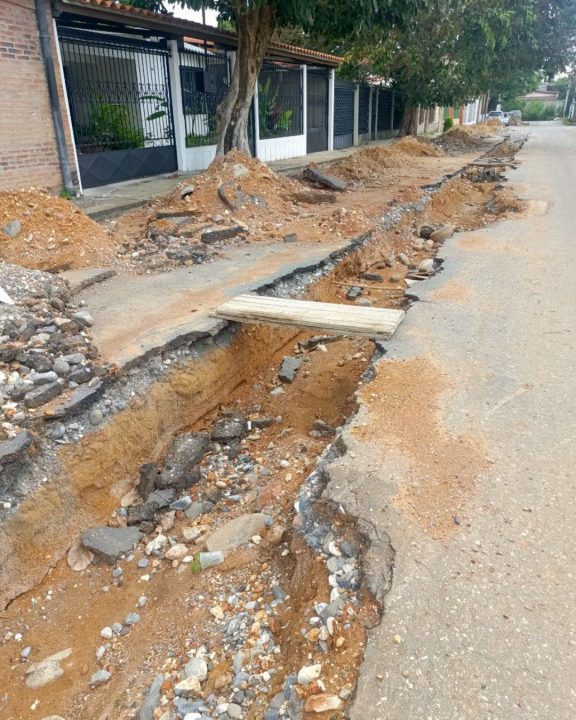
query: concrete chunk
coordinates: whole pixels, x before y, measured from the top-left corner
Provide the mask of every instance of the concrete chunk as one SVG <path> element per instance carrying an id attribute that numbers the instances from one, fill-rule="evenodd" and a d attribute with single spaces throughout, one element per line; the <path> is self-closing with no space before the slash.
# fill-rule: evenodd
<path id="1" fill-rule="evenodd" d="M 254 513 L 240 516 L 226 523 L 209 536 L 206 542 L 207 551 L 216 551 L 220 550 L 224 552 L 230 551 L 247 542 L 255 535 L 259 533 L 270 521 L 270 517 L 262 513 Z"/>
<path id="2" fill-rule="evenodd" d="M 280 368 L 278 372 L 278 378 L 283 382 L 291 384 L 295 379 L 302 362 L 300 358 L 289 356 L 284 357 Z"/>
<path id="3" fill-rule="evenodd" d="M 32 442 L 32 435 L 27 431 L 21 431 L 13 438 L 0 442 L 0 465 L 9 464 L 19 459 L 26 451 Z"/>
<path id="4" fill-rule="evenodd" d="M 347 182 L 336 176 L 323 173 L 318 167 L 310 166 L 304 170 L 303 174 L 304 178 L 314 183 L 328 188 L 332 190 L 343 191 L 347 189 Z"/>
<path id="5" fill-rule="evenodd" d="M 101 558 L 112 565 L 120 556 L 133 550 L 141 537 L 141 533 L 135 527 L 117 528 L 104 526 L 90 529 L 84 532 L 81 539 L 82 545 Z"/>
<path id="6" fill-rule="evenodd" d="M 202 242 L 206 244 L 211 244 L 223 240 L 229 239 L 245 233 L 244 227 L 237 225 L 229 227 L 205 230 L 202 234 L 201 237 Z"/>

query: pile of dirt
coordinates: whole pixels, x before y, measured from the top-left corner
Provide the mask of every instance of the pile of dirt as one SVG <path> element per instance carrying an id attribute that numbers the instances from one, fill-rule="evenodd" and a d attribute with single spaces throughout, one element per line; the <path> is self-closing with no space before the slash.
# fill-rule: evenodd
<path id="1" fill-rule="evenodd" d="M 432 141 L 434 145 L 449 154 L 458 154 L 476 150 L 486 144 L 486 138 L 482 136 L 484 132 L 480 133 L 476 130 L 470 130 L 475 126 L 465 127 L 457 126 Z"/>
<path id="2" fill-rule="evenodd" d="M 125 216 L 114 223 L 114 231 L 121 244 L 117 252 L 135 272 L 162 271 L 178 266 L 206 262 L 232 245 L 248 242 L 293 241 L 315 242 L 334 241 L 334 235 L 350 237 L 363 230 L 366 225 L 356 209 L 347 210 L 336 203 L 346 195 L 311 187 L 307 183 L 277 174 L 261 161 L 233 151 L 224 156 L 216 158 L 205 172 L 177 186 L 173 192 Z"/>
<path id="3" fill-rule="evenodd" d="M 352 182 L 359 182 L 377 179 L 385 169 L 404 167 L 411 164 L 411 158 L 438 157 L 443 154 L 439 149 L 426 140 L 408 136 L 388 145 L 366 148 L 340 161 L 333 163 L 330 167 L 332 171 Z"/>
<path id="4" fill-rule="evenodd" d="M 115 242 L 106 230 L 88 217 L 69 200 L 57 197 L 37 189 L 0 192 L 0 258 L 7 262 L 18 264 L 31 269 L 51 271 L 92 267 L 109 263 L 116 255 Z"/>
<path id="5" fill-rule="evenodd" d="M 493 135 L 498 133 L 496 132 L 504 127 L 502 123 L 498 118 L 494 118 L 472 125 L 466 126 L 466 130 L 470 133 L 480 135 Z"/>
<path id="6" fill-rule="evenodd" d="M 413 136 L 405 136 L 393 143 L 390 147 L 390 151 L 395 154 L 399 153 L 406 155 L 419 157 L 426 156 L 433 156 L 437 157 L 444 154 L 427 139 Z"/>
<path id="7" fill-rule="evenodd" d="M 425 222 L 430 223 L 450 223 L 460 231 L 476 229 L 492 222 L 497 218 L 502 218 L 514 213 L 520 212 L 525 209 L 525 204 L 513 196 L 509 190 L 499 189 L 492 183 L 475 183 L 463 178 L 456 178 L 446 185 L 440 192 L 433 195 L 427 207 Z"/>

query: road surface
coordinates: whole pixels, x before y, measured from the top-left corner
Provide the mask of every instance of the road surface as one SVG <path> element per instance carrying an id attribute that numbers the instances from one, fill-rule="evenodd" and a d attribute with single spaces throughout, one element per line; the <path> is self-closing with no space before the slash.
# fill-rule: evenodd
<path id="1" fill-rule="evenodd" d="M 368 570 L 376 591 L 385 593 L 389 563 L 394 573 L 381 624 L 371 631 L 357 693 L 350 715 L 353 720 L 569 720 L 576 718 L 576 318 L 575 245 L 576 129 L 550 123 L 528 127 L 530 140 L 518 156 L 523 164 L 508 175 L 530 207 L 526 215 L 456 236 L 444 246 L 445 270 L 428 283 L 378 366 L 379 381 L 365 392 L 365 404 L 347 435 L 348 454 L 333 464 L 328 494 L 361 516 L 363 526 L 375 540 Z M 395 409 L 394 420 L 384 420 L 382 402 Z"/>

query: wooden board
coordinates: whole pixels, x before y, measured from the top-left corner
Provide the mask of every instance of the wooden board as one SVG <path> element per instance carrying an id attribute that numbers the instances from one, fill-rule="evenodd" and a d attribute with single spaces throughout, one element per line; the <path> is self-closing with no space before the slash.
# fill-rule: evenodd
<path id="1" fill-rule="evenodd" d="M 251 294 L 245 294 L 236 297 L 220 305 L 214 312 L 215 317 L 246 323 L 285 325 L 316 330 L 328 334 L 365 336 L 375 338 L 388 338 L 392 336 L 405 315 L 403 310 L 297 300 Z"/>

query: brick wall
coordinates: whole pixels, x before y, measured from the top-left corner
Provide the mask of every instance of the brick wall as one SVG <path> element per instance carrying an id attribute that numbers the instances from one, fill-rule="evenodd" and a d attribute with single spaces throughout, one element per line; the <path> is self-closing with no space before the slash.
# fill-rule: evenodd
<path id="1" fill-rule="evenodd" d="M 0 189 L 13 189 L 33 186 L 59 191 L 63 185 L 44 67 L 41 56 L 38 32 L 33 0 L 0 0 Z M 60 79 L 55 45 L 53 37 L 53 52 L 56 76 L 59 86 L 61 106 L 69 150 L 69 160 L 74 174 L 74 158 Z M 49 1 L 46 0 L 49 23 L 52 30 Z"/>

